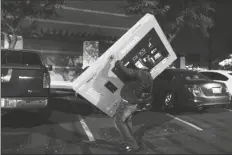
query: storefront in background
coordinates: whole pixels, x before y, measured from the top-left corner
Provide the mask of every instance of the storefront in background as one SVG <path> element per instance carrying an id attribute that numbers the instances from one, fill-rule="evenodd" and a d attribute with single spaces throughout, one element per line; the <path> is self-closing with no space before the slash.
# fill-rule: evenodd
<path id="1" fill-rule="evenodd" d="M 46 65 L 52 65 L 54 70 L 50 71 L 51 80 L 54 81 L 71 81 L 76 78 L 81 71 L 82 65 L 82 61 L 83 57 L 77 53 L 52 53 L 46 52 L 42 53 L 43 60 Z"/>
<path id="2" fill-rule="evenodd" d="M 82 67 L 83 69 L 87 67 L 88 66 L 90 66 L 93 62 L 97 60 L 100 55 L 99 50 L 99 42 L 97 41 L 84 41 L 83 44 L 83 65 Z"/>

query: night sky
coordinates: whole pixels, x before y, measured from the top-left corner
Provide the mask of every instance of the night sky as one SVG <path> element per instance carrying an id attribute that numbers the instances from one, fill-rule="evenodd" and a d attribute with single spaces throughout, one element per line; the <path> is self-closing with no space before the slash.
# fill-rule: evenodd
<path id="1" fill-rule="evenodd" d="M 232 8 L 231 10 L 232 4 L 232 0 L 216 0 L 216 8 L 215 6 L 216 11 L 214 15 L 215 15 L 214 20 L 215 18 L 215 26 L 216 27 L 212 28 L 212 33 L 211 35 L 213 40 L 213 44 L 212 47 L 217 49 L 218 51 L 218 52 L 215 50 L 212 51 L 215 53 L 214 56 L 221 56 L 218 54 L 220 49 L 221 52 L 223 52 L 223 55 L 228 53 L 232 53 L 232 40 L 231 42 L 232 34 Z M 217 44 L 219 45 L 216 45 Z"/>
<path id="2" fill-rule="evenodd" d="M 232 35 L 232 8 L 231 10 L 232 4 L 232 0 L 216 0 L 216 5 L 215 9 L 216 9 L 214 20 L 215 18 L 215 26 L 212 30 L 212 35 L 214 43 L 215 45 L 217 40 L 218 41 L 221 44 L 220 49 L 221 47 L 224 52 L 232 53 L 232 39 L 231 41 Z M 215 50 L 214 52 L 216 52 Z M 219 41 L 220 40 L 222 41 Z"/>

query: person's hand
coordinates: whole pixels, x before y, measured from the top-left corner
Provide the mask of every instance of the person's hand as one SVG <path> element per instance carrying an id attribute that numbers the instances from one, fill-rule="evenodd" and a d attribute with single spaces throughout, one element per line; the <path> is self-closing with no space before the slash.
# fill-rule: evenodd
<path id="1" fill-rule="evenodd" d="M 111 54 L 107 59 L 106 57 L 106 62 L 107 64 L 111 63 L 114 58 L 113 54 L 112 56 Z"/>
<path id="2" fill-rule="evenodd" d="M 116 57 L 115 54 L 113 54 L 108 57 L 108 62 L 109 62 L 113 61 Z"/>
<path id="3" fill-rule="evenodd" d="M 109 58 L 111 60 L 112 60 L 116 57 L 114 55 L 110 55 Z"/>
<path id="4" fill-rule="evenodd" d="M 121 60 L 117 60 L 115 63 L 115 66 L 119 66 L 124 64 L 123 63 Z"/>

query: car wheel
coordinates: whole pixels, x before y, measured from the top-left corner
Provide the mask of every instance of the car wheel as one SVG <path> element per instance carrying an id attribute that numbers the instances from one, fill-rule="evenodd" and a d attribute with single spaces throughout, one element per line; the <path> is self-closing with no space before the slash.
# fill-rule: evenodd
<path id="1" fill-rule="evenodd" d="M 52 111 L 51 110 L 51 106 L 50 108 L 51 104 L 50 105 L 51 101 L 51 98 L 49 98 L 48 101 L 47 105 L 45 107 L 38 109 L 38 112 L 40 116 L 41 117 L 46 120 L 47 119 L 51 116 Z"/>
<path id="2" fill-rule="evenodd" d="M 164 97 L 163 104 L 161 108 L 162 110 L 170 112 L 174 112 L 174 109 L 175 111 L 177 107 L 176 106 L 176 98 L 173 92 L 167 92 Z"/>
<path id="3" fill-rule="evenodd" d="M 200 106 L 199 107 L 195 107 L 197 108 L 195 109 L 197 113 L 203 113 L 204 112 L 209 108 Z"/>
<path id="4" fill-rule="evenodd" d="M 47 106 L 43 108 L 41 108 L 38 110 L 40 117 L 42 117 L 44 119 L 48 119 L 51 115 L 51 111 L 49 107 Z"/>
<path id="5" fill-rule="evenodd" d="M 226 109 L 229 109 L 229 104 L 224 104 L 222 107 Z"/>
<path id="6" fill-rule="evenodd" d="M 203 107 L 203 111 L 209 110 L 211 107 Z"/>

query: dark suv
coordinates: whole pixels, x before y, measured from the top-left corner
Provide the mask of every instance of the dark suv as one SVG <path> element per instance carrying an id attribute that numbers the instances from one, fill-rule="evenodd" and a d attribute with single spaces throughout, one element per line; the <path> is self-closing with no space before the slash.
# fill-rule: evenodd
<path id="1" fill-rule="evenodd" d="M 24 50 L 10 50 L 2 49 L 1 52 L 1 107 L 2 115 L 10 111 L 19 109 L 36 111 L 40 113 L 44 118 L 48 118 L 50 115 L 50 111 L 48 107 L 48 101 L 50 94 L 50 76 L 48 71 L 52 69 L 52 66 L 46 67 L 43 62 L 41 56 L 39 52 Z"/>

